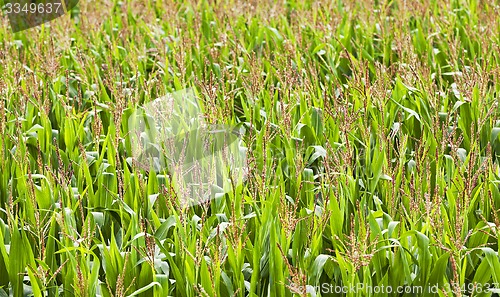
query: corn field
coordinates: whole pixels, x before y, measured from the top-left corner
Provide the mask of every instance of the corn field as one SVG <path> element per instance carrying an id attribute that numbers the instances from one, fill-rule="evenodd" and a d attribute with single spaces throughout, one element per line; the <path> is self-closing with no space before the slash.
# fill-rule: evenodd
<path id="1" fill-rule="evenodd" d="M 0 297 L 9 296 L 177 296 L 181 297 L 202 296 L 499 296 L 500 160 L 500 4 L 493 0 L 360 1 L 126 0 L 81 1 L 57 19 L 14 33 L 6 11 L 15 0 L 3 0 L 0 33 Z M 189 94 L 173 101 L 176 112 L 192 114 L 163 122 L 168 128 L 150 128 L 151 113 L 168 114 L 155 103 L 174 94 Z M 232 136 L 231 147 L 218 144 L 211 127 Z M 225 162 L 238 155 L 239 161 Z"/>

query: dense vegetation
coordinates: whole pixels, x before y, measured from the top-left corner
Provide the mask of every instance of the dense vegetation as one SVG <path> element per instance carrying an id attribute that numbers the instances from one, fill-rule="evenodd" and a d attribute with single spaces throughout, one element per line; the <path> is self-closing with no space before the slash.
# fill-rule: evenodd
<path id="1" fill-rule="evenodd" d="M 338 296 L 342 293 L 325 290 L 325 284 L 334 286 L 439 287 L 435 296 L 493 296 L 486 288 L 500 283 L 499 241 L 500 177 L 498 158 L 500 151 L 500 125 L 498 99 L 500 88 L 500 7 L 496 1 L 362 1 L 356 4 L 346 1 L 154 1 L 82 1 L 70 13 L 47 24 L 13 34 L 4 16 L 0 33 L 0 296 L 317 296 Z M 247 152 L 248 175 L 245 182 L 205 203 L 185 207 L 172 190 L 168 172 L 158 172 L 129 163 L 127 120 L 132 111 L 158 97 L 191 87 L 203 101 L 203 111 L 209 123 L 241 127 Z M 434 293 L 368 292 L 364 291 L 343 292 L 344 296 L 430 296 Z"/>

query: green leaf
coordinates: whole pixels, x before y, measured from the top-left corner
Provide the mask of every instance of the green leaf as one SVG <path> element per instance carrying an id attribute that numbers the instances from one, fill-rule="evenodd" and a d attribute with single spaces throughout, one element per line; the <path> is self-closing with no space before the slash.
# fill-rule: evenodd
<path id="1" fill-rule="evenodd" d="M 161 284 L 157 282 L 153 282 L 133 292 L 132 294 L 128 295 L 127 296 L 127 297 L 131 297 L 136 296 L 142 293 L 147 291 L 155 286 L 159 286 L 161 289 Z"/>

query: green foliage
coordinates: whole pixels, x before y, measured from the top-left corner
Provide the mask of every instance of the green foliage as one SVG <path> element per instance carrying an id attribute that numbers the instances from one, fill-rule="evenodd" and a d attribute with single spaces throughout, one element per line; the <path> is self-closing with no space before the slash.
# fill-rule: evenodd
<path id="1" fill-rule="evenodd" d="M 347 2 L 288 1 L 251 3 L 232 1 L 80 1 L 78 14 L 71 14 L 37 28 L 13 34 L 3 25 L 0 31 L 0 296 L 338 296 L 321 288 L 349 286 L 422 287 L 438 286 L 440 290 L 423 296 L 493 296 L 479 289 L 500 284 L 499 240 L 500 178 L 499 63 L 497 6 L 479 1 L 427 1 L 423 4 L 401 1 Z M 156 172 L 132 163 L 128 119 L 138 107 L 168 93 L 192 87 L 201 98 L 206 122 L 241 127 L 248 156 L 248 175 L 245 183 L 200 205 L 186 207 L 172 190 L 175 183 L 167 170 Z M 391 296 L 395 294 L 364 291 L 347 292 L 346 296 Z M 397 296 L 415 296 L 420 294 L 404 292 Z"/>

